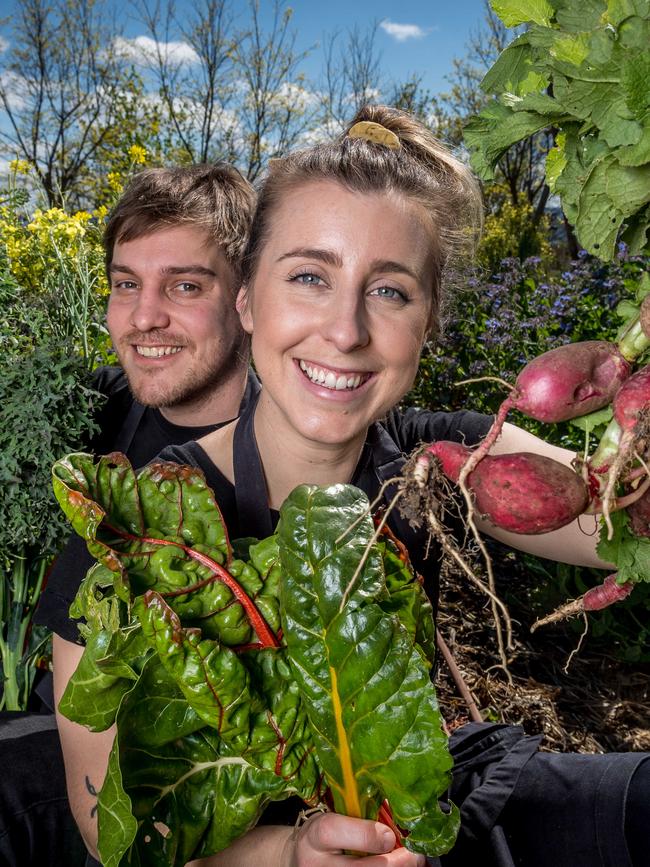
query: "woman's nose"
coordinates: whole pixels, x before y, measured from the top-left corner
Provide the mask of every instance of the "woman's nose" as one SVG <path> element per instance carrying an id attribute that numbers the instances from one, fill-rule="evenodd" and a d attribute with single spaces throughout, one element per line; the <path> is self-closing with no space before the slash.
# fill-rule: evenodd
<path id="1" fill-rule="evenodd" d="M 361 298 L 343 298 L 339 297 L 332 297 L 332 302 L 329 306 L 323 326 L 324 337 L 335 345 L 340 352 L 349 352 L 364 346 L 368 344 L 370 338 L 365 307 Z"/>
<path id="2" fill-rule="evenodd" d="M 151 330 L 167 328 L 170 323 L 170 316 L 168 310 L 168 301 L 164 294 L 153 287 L 143 287 L 138 294 L 131 312 L 131 322 L 136 329 L 143 333 Z"/>

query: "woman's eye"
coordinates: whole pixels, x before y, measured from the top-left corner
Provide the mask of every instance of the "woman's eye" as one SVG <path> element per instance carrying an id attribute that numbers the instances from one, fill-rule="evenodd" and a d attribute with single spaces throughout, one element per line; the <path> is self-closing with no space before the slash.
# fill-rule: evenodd
<path id="1" fill-rule="evenodd" d="M 388 299 L 389 300 L 406 301 L 407 299 L 405 294 L 397 288 L 389 286 L 381 286 L 373 289 L 371 293 L 379 297 Z"/>
<path id="2" fill-rule="evenodd" d="M 303 285 L 318 285 L 322 282 L 321 278 L 317 275 L 310 272 L 306 272 L 295 275 L 291 277 L 291 281 L 299 283 Z"/>

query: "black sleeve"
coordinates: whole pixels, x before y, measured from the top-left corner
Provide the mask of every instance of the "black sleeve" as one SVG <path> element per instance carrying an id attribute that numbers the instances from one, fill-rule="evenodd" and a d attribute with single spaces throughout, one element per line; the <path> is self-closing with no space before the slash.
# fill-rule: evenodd
<path id="1" fill-rule="evenodd" d="M 80 643 L 80 637 L 75 621 L 70 619 L 69 608 L 86 573 L 96 562 L 88 551 L 85 540 L 75 533 L 72 532 L 64 549 L 56 558 L 47 578 L 47 583 L 40 597 L 34 617 L 35 624 L 46 626 L 65 640 Z"/>
<path id="2" fill-rule="evenodd" d="M 388 415 L 384 425 L 403 453 L 408 454 L 421 443 L 433 442 L 443 440 L 462 442 L 468 445 L 475 445 L 486 435 L 493 421 L 493 416 L 484 415 L 473 411 L 437 412 L 411 407 L 403 411 L 395 410 Z"/>

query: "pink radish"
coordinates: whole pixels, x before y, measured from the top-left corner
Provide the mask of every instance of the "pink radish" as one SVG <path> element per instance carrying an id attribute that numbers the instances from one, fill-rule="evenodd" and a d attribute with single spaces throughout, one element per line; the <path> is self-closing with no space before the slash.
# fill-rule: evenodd
<path id="1" fill-rule="evenodd" d="M 631 368 L 615 344 L 604 341 L 585 341 L 564 346 L 548 351 L 527 364 L 518 376 L 511 393 L 502 403 L 491 427 L 482 443 L 471 452 L 458 477 L 459 488 L 465 492 L 467 479 L 485 457 L 500 434 L 508 412 L 515 408 L 540 421 L 556 422 L 573 418 L 606 406 L 629 375 Z M 471 512 L 467 518 L 471 526 Z"/>
<path id="2" fill-rule="evenodd" d="M 560 422 L 592 412 L 609 404 L 622 383 L 630 374 L 631 366 L 620 353 L 616 345 L 605 341 L 586 341 L 562 346 L 542 354 L 527 364 L 517 377 L 511 398 L 511 405 L 529 417 L 544 422 Z"/>
<path id="3" fill-rule="evenodd" d="M 585 594 L 561 606 L 553 612 L 535 622 L 531 628 L 531 632 L 540 626 L 566 619 L 587 612 L 601 610 L 623 600 L 629 596 L 634 587 L 634 582 L 618 583 L 616 574 L 611 574 L 605 578 L 602 584 L 589 589 Z"/>
<path id="4" fill-rule="evenodd" d="M 559 528 L 568 524 L 584 511 L 588 503 L 588 491 L 583 481 L 571 468 L 548 457 L 530 453 L 516 453 L 492 456 L 487 455 L 466 479 L 467 488 L 473 493 L 475 509 L 498 527 L 519 534 L 542 534 Z M 463 468 L 472 453 L 470 449 L 458 443 L 442 441 L 427 446 L 425 452 L 438 458 L 444 473 L 454 482 L 458 482 Z"/>

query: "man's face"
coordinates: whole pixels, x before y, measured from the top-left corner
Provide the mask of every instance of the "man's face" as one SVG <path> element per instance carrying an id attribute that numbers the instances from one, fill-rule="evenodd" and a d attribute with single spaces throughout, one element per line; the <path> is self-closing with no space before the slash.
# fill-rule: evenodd
<path id="1" fill-rule="evenodd" d="M 161 407 L 181 407 L 209 402 L 215 390 L 226 388 L 240 373 L 246 357 L 246 341 L 234 305 L 235 277 L 222 252 L 211 243 L 205 230 L 192 226 L 177 226 L 158 230 L 130 241 L 115 244 L 110 269 L 111 293 L 108 306 L 107 322 L 113 344 L 134 396 L 145 405 Z"/>

